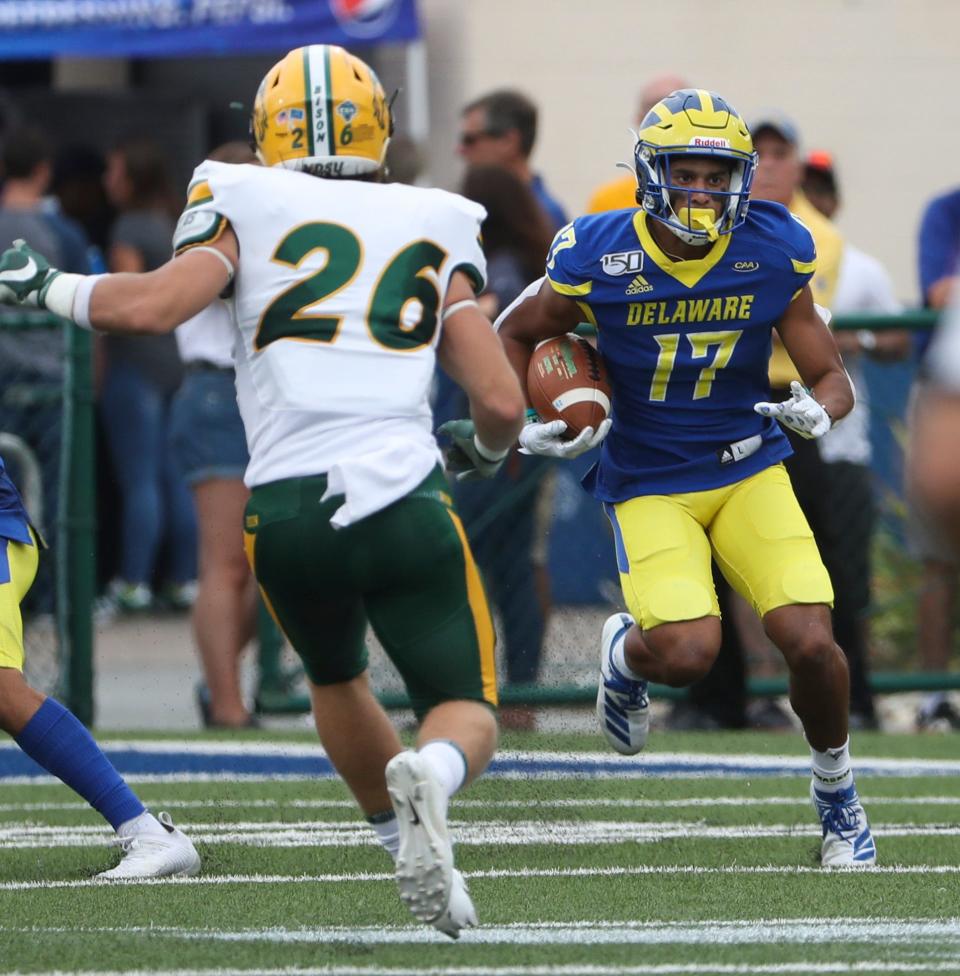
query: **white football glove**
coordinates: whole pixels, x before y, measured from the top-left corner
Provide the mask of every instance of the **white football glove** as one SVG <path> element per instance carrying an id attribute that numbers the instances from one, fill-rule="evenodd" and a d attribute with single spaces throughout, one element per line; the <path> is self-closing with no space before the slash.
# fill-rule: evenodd
<path id="1" fill-rule="evenodd" d="M 821 437 L 831 429 L 833 421 L 826 409 L 797 381 L 792 381 L 791 386 L 791 398 L 780 403 L 762 402 L 754 403 L 754 410 L 759 414 L 777 419 L 780 423 L 807 439 L 815 439 Z"/>
<path id="2" fill-rule="evenodd" d="M 528 423 L 521 431 L 519 437 L 520 453 L 563 459 L 573 459 L 599 445 L 607 434 L 612 423 L 611 419 L 607 418 L 595 430 L 591 426 L 586 427 L 573 439 L 565 440 L 561 437 L 567 429 L 567 424 L 561 420 Z"/>

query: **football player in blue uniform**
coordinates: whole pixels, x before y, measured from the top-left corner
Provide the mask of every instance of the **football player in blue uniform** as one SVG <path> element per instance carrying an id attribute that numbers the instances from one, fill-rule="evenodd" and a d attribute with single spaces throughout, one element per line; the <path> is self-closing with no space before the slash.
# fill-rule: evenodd
<path id="1" fill-rule="evenodd" d="M 683 687 L 705 676 L 718 653 L 721 637 L 718 604 L 711 577 L 711 559 L 756 610 L 790 668 L 790 702 L 800 718 L 813 755 L 811 795 L 823 826 L 822 865 L 861 866 L 875 863 L 875 846 L 854 785 L 848 750 L 848 674 L 846 661 L 831 632 L 831 583 L 781 462 L 792 451 L 777 421 L 808 438 L 820 437 L 852 409 L 855 395 L 832 337 L 813 302 L 809 285 L 817 261 L 812 236 L 782 205 L 748 201 L 756 160 L 749 130 L 725 99 L 704 90 L 682 89 L 658 102 L 644 119 L 635 149 L 638 207 L 580 217 L 556 234 L 543 278 L 529 287 L 498 321 L 500 335 L 518 375 L 525 378 L 532 349 L 541 340 L 571 331 L 584 320 L 594 325 L 613 391 L 611 417 L 567 441 L 563 421 L 540 422 L 534 415 L 520 436 L 522 450 L 557 457 L 571 457 L 603 441 L 600 461 L 585 477 L 585 488 L 603 503 L 613 528 L 623 592 L 629 612 L 614 615 L 603 626 L 597 712 L 602 731 L 613 749 L 631 755 L 643 749 L 648 730 L 648 681 Z M 784 404 L 769 403 L 768 365 L 775 327 L 804 380 Z"/>
<path id="2" fill-rule="evenodd" d="M 80 795 L 113 826 L 124 855 L 119 865 L 98 875 L 110 879 L 196 875 L 200 868 L 200 859 L 190 840 L 173 826 L 166 812 L 154 818 L 128 786 L 78 719 L 59 702 L 34 690 L 23 678 L 24 648 L 20 604 L 34 580 L 38 564 L 39 537 L 30 524 L 23 502 L 0 458 L 0 729 L 9 734 L 29 757 Z"/>

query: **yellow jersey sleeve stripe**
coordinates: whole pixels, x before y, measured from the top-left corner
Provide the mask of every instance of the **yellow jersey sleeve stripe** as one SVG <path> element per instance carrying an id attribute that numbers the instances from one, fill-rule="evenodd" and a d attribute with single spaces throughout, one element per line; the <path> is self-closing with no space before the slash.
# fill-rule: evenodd
<path id="1" fill-rule="evenodd" d="M 588 323 L 596 329 L 598 328 L 598 323 L 590 305 L 584 301 L 577 301 L 576 303 L 583 313 L 586 321 Z"/>
<path id="2" fill-rule="evenodd" d="M 809 274 L 815 272 L 817 264 L 816 259 L 809 262 L 802 262 L 795 259 L 791 259 L 794 271 L 800 274 Z"/>
<path id="3" fill-rule="evenodd" d="M 208 181 L 201 180 L 191 186 L 188 190 L 187 202 L 186 207 L 191 208 L 196 207 L 213 200 L 213 195 Z"/>
<path id="4" fill-rule="evenodd" d="M 589 281 L 578 285 L 567 284 L 555 281 L 548 276 L 547 279 L 552 287 L 557 293 L 565 296 L 574 297 L 590 294 L 592 287 L 592 282 Z"/>

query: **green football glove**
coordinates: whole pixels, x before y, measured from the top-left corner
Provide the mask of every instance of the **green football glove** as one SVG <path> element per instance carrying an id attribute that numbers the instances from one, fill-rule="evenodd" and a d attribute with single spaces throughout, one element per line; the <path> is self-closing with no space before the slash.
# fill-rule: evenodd
<path id="1" fill-rule="evenodd" d="M 13 247 L 4 251 L 0 259 L 0 302 L 7 304 L 20 304 L 46 308 L 45 299 L 51 284 L 62 272 L 52 267 L 44 256 L 30 248 L 23 239 L 14 241 Z"/>
<path id="2" fill-rule="evenodd" d="M 448 421 L 438 428 L 438 433 L 444 434 L 450 437 L 452 444 L 444 451 L 444 463 L 446 471 L 456 474 L 456 481 L 467 481 L 493 477 L 501 467 L 509 452 L 505 451 L 498 455 L 482 445 L 477 438 L 473 421 L 468 419 Z"/>

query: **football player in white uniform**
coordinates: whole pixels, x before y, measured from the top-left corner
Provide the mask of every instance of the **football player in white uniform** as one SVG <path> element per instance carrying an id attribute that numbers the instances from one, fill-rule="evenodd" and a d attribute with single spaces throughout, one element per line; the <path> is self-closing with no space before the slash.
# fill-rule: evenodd
<path id="1" fill-rule="evenodd" d="M 443 191 L 379 182 L 393 120 L 380 83 L 366 64 L 339 47 L 316 45 L 293 50 L 267 73 L 256 96 L 251 130 L 262 167 L 205 162 L 196 170 L 175 236 L 175 258 L 152 273 L 81 276 L 60 273 L 21 241 L 0 258 L 0 297 L 41 306 L 89 328 L 122 333 L 166 333 L 227 292 L 239 334 L 236 345 L 237 390 L 251 457 L 245 480 L 252 491 L 244 522 L 247 551 L 264 597 L 307 670 L 319 739 L 394 859 L 401 896 L 416 917 L 453 937 L 477 920 L 465 883 L 454 866 L 446 816 L 448 797 L 484 770 L 497 743 L 494 633 L 483 587 L 443 478 L 427 397 L 436 358 L 470 396 L 472 423 L 456 422 L 452 459 L 460 476 L 490 476 L 501 464 L 524 423 L 524 396 L 495 334 L 473 299 L 486 271 L 478 238 L 483 208 Z M 420 724 L 417 750 L 404 751 L 392 724 L 369 689 L 364 637 L 368 620 L 403 677 Z"/>

